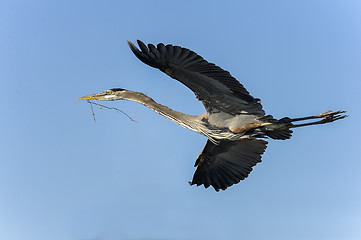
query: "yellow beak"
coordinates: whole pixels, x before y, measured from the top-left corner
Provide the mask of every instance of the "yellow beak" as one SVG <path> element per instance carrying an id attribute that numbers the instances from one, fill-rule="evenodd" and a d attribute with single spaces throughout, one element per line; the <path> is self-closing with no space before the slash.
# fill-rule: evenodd
<path id="1" fill-rule="evenodd" d="M 97 98 L 91 97 L 91 94 L 90 96 L 86 96 L 78 98 L 77 100 L 92 100 Z"/>
<path id="2" fill-rule="evenodd" d="M 81 97 L 76 100 L 103 100 L 105 95 L 103 92 L 101 93 L 99 93 L 86 96 Z"/>

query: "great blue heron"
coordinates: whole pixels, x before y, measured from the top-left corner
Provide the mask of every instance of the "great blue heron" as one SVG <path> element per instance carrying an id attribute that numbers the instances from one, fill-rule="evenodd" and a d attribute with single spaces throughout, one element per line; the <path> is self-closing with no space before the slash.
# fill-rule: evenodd
<path id="1" fill-rule="evenodd" d="M 160 44 L 156 46 L 150 44 L 146 45 L 138 40 L 139 50 L 132 42 L 128 41 L 128 45 L 136 56 L 144 63 L 152 67 L 157 68 L 171 77 L 179 81 L 192 90 L 205 107 L 206 113 L 194 116 L 178 112 L 156 102 L 151 98 L 142 93 L 119 88 L 115 88 L 95 94 L 82 97 L 78 100 L 103 100 L 107 101 L 120 100 L 128 100 L 137 102 L 142 104 L 174 122 L 186 128 L 206 136 L 208 140 L 203 150 L 196 160 L 195 164 L 196 170 L 190 184 L 202 185 L 206 188 L 212 186 L 216 191 L 223 190 L 247 177 L 257 163 L 261 161 L 261 155 L 265 152 L 267 141 L 258 138 L 268 138 L 285 140 L 291 138 L 292 128 L 311 125 L 322 124 L 345 118 L 344 111 L 328 111 L 314 116 L 298 118 L 292 118 L 286 117 L 279 120 L 275 119 L 270 115 L 265 115 L 259 99 L 252 97 L 246 89 L 228 72 L 212 63 L 208 62 L 191 50 L 177 46 Z M 294 124 L 296 122 L 318 118 L 317 121 Z"/>

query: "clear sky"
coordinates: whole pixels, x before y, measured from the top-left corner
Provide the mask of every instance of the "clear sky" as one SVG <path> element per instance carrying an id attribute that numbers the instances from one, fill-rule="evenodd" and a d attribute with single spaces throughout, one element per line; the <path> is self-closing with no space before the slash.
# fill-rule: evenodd
<path id="1" fill-rule="evenodd" d="M 0 4 L 0 91 L 1 106 L 0 121 L 0 239 L 7 240 L 167 240 L 223 239 L 280 240 L 298 239 L 317 240 L 361 240 L 361 160 L 360 156 L 361 116 L 361 2 L 357 0 L 260 1 L 256 0 L 228 1 L 40 1 L 2 0 Z M 193 163 L 206 142 L 206 138 L 181 127 L 135 102 L 104 103 L 119 108 L 138 121 L 135 123 L 116 111 L 94 109 L 96 118 L 94 122 L 89 105 L 84 101 L 76 101 L 78 97 L 117 87 L 146 93 L 160 103 L 189 114 L 199 114 L 205 110 L 190 90 L 162 73 L 143 64 L 129 50 L 125 40 L 138 40 L 156 44 L 160 42 L 184 46 L 231 72 L 254 96 L 260 98 L 267 113 L 279 118 L 286 116 L 298 117 L 316 114 L 329 110 L 348 110 L 349 118 L 331 124 L 297 129 L 290 141 L 270 141 L 262 163 L 255 167 L 248 179 L 222 192 L 187 185 L 194 172 Z"/>

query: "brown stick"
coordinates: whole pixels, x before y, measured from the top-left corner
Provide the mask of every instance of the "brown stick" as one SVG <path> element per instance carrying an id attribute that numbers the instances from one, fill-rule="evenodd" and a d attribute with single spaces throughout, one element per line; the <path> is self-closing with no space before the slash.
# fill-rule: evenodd
<path id="1" fill-rule="evenodd" d="M 135 120 L 123 111 L 117 108 L 113 107 L 109 107 L 102 105 L 97 102 L 96 103 L 92 102 L 89 100 L 86 101 L 91 105 L 91 107 L 94 120 L 95 122 L 96 120 L 95 121 L 95 116 L 92 106 L 92 104 L 96 105 L 100 108 L 99 109 L 103 110 L 102 109 L 101 107 L 109 109 L 112 109 L 117 111 L 123 114 L 128 117 L 131 121 L 136 122 L 138 121 Z"/>

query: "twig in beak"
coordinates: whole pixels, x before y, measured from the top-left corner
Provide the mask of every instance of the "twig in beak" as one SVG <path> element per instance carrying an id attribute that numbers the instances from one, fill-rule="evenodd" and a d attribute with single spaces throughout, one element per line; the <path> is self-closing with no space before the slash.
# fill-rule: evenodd
<path id="1" fill-rule="evenodd" d="M 103 109 L 101 108 L 111 109 L 115 110 L 123 114 L 128 117 L 131 121 L 136 122 L 138 121 L 135 120 L 126 113 L 123 111 L 117 108 L 113 107 L 109 107 L 99 104 L 95 99 L 95 103 L 90 101 L 91 100 L 87 100 L 87 101 L 91 106 L 92 113 L 93 115 L 94 121 L 96 121 L 95 119 L 95 115 L 93 109 L 92 104 L 94 104 L 98 106 L 101 111 Z"/>
<path id="2" fill-rule="evenodd" d="M 96 100 L 95 98 L 94 100 L 95 102 L 101 111 L 102 111 L 102 109 Z"/>
<path id="3" fill-rule="evenodd" d="M 88 99 L 87 101 L 90 105 L 92 113 L 92 114 L 94 121 L 95 123 L 96 121 L 96 120 L 94 112 L 92 105 L 92 101 L 91 103 Z"/>

